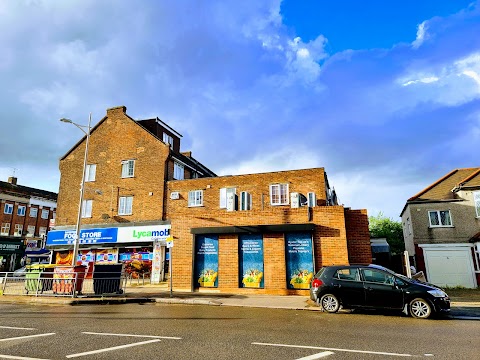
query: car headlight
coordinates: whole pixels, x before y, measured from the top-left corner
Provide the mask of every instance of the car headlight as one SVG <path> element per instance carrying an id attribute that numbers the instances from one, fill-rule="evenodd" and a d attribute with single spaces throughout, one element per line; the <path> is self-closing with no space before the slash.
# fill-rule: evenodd
<path id="1" fill-rule="evenodd" d="M 434 289 L 436 290 L 430 290 L 427 292 L 435 297 L 447 297 L 447 294 L 444 292 L 438 289 Z"/>

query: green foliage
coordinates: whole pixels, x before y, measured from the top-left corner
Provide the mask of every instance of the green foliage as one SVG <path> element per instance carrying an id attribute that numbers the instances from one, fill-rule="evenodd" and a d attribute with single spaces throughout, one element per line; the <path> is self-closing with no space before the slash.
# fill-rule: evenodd
<path id="1" fill-rule="evenodd" d="M 391 253 L 394 255 L 403 253 L 405 249 L 402 226 L 401 222 L 385 217 L 381 211 L 377 216 L 369 216 L 369 225 L 370 237 L 385 238 L 390 245 Z"/>

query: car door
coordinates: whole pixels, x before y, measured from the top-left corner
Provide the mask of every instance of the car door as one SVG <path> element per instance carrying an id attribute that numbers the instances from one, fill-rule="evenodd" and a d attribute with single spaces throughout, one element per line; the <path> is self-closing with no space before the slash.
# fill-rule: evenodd
<path id="1" fill-rule="evenodd" d="M 386 308 L 403 309 L 403 299 L 404 295 L 403 290 L 395 285 L 395 277 L 394 275 L 379 269 L 371 268 L 361 268 L 361 274 L 365 291 L 365 306 L 379 308 Z"/>
<path id="2" fill-rule="evenodd" d="M 336 272 L 333 277 L 333 286 L 336 292 L 341 299 L 342 304 L 346 307 L 351 306 L 360 306 L 364 305 L 365 299 L 365 293 L 363 284 L 360 278 L 359 269 L 357 268 L 349 268 L 339 268 Z"/>

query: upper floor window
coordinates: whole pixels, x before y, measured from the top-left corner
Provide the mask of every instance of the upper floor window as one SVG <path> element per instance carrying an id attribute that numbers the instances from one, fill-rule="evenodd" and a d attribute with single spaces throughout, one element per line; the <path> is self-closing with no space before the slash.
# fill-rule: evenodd
<path id="1" fill-rule="evenodd" d="M 442 211 L 428 211 L 430 226 L 431 227 L 447 227 L 452 226 L 451 216 L 450 214 L 450 210 L 444 210 Z"/>
<path id="2" fill-rule="evenodd" d="M 39 236 L 41 237 L 45 237 L 47 232 L 47 228 L 45 227 L 39 227 Z"/>
<path id="3" fill-rule="evenodd" d="M 479 217 L 480 217 L 480 191 L 475 191 L 474 193 L 473 191 L 474 204 L 476 212 L 476 216 Z"/>
<path id="4" fill-rule="evenodd" d="M 307 203 L 308 207 L 315 207 L 316 205 L 316 196 L 314 192 L 308 192 L 307 197 Z"/>
<path id="5" fill-rule="evenodd" d="M 203 190 L 192 190 L 194 191 L 189 191 L 188 198 L 188 206 L 191 207 L 199 206 L 203 206 Z"/>
<path id="6" fill-rule="evenodd" d="M 49 217 L 49 210 L 47 209 L 42 209 L 41 216 L 42 219 L 48 219 Z"/>
<path id="7" fill-rule="evenodd" d="M 123 196 L 119 198 L 119 203 L 118 214 L 121 215 L 130 215 L 132 214 L 133 204 L 133 196 Z"/>
<path id="8" fill-rule="evenodd" d="M 134 167 L 135 161 L 133 160 L 124 160 L 126 161 L 122 161 L 122 172 L 121 177 L 124 178 L 133 177 L 134 175 Z"/>
<path id="9" fill-rule="evenodd" d="M 86 182 L 90 182 L 95 181 L 96 173 L 96 164 L 90 164 L 86 166 L 85 173 L 85 180 Z"/>
<path id="10" fill-rule="evenodd" d="M 32 217 L 36 218 L 38 214 L 38 208 L 32 207 L 30 209 L 29 216 Z"/>
<path id="11" fill-rule="evenodd" d="M 5 203 L 4 209 L 4 213 L 7 214 L 12 214 L 13 212 L 13 204 Z"/>
<path id="12" fill-rule="evenodd" d="M 20 236 L 22 235 L 23 225 L 21 224 L 15 224 L 14 232 L 14 236 Z"/>
<path id="13" fill-rule="evenodd" d="M 251 194 L 245 191 L 242 191 L 240 194 L 240 210 L 251 210 L 252 208 L 252 198 Z"/>
<path id="14" fill-rule="evenodd" d="M 10 231 L 10 223 L 2 223 L 0 231 L 0 235 L 8 236 Z"/>
<path id="15" fill-rule="evenodd" d="M 236 188 L 221 188 L 220 191 L 220 208 L 225 209 L 223 208 L 227 208 L 227 200 L 229 196 L 234 196 L 236 193 Z"/>
<path id="16" fill-rule="evenodd" d="M 92 214 L 93 200 L 83 200 L 82 207 L 82 218 L 88 218 L 92 217 Z"/>
<path id="17" fill-rule="evenodd" d="M 167 134 L 168 133 L 163 133 L 163 142 L 164 142 L 170 145 L 170 148 L 174 149 L 173 148 L 173 137 Z"/>
<path id="18" fill-rule="evenodd" d="M 184 178 L 184 165 L 179 163 L 175 161 L 174 164 L 174 179 L 179 180 L 183 180 Z"/>
<path id="19" fill-rule="evenodd" d="M 288 184 L 272 184 L 274 185 L 270 185 L 270 204 L 273 205 L 288 205 L 289 189 Z"/>
<path id="20" fill-rule="evenodd" d="M 27 229 L 27 233 L 26 236 L 29 237 L 33 237 L 35 234 L 35 226 L 31 225 L 28 225 Z"/>
<path id="21" fill-rule="evenodd" d="M 410 235 L 412 234 L 412 228 L 410 220 L 410 218 L 407 218 L 407 234 Z"/>
<path id="22" fill-rule="evenodd" d="M 25 216 L 26 210 L 26 206 L 22 205 L 19 205 L 17 209 L 17 215 L 20 216 Z"/>

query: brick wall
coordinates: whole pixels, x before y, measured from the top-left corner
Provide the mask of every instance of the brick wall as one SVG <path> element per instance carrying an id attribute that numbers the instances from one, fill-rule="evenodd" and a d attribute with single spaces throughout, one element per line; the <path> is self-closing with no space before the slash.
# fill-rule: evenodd
<path id="1" fill-rule="evenodd" d="M 359 263 L 368 264 L 372 263 L 372 255 L 370 241 L 370 234 L 368 228 L 368 216 L 366 210 L 357 210 L 345 209 L 346 226 L 349 258 L 350 263 Z"/>

